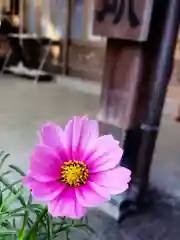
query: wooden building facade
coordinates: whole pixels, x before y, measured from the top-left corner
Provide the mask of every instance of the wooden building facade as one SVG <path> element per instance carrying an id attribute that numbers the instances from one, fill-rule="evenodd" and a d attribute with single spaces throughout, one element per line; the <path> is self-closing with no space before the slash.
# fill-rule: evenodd
<path id="1" fill-rule="evenodd" d="M 57 73 L 61 73 L 63 72 L 65 57 L 68 61 L 66 68 L 69 75 L 100 81 L 102 76 L 104 55 L 105 51 L 106 39 L 99 36 L 93 35 L 93 13 L 94 1 L 90 0 L 12 0 L 3 0 L 0 5 L 1 13 L 10 16 L 14 24 L 18 25 L 23 25 L 23 31 L 32 34 L 36 34 L 40 36 L 46 36 L 56 41 L 55 46 L 52 46 L 51 52 L 48 63 L 45 67 L 49 70 Z M 68 34 L 67 28 L 69 28 L 69 32 Z"/>
<path id="2" fill-rule="evenodd" d="M 14 25 L 23 25 L 23 31 L 32 34 L 36 34 L 40 36 L 46 36 L 56 41 L 56 44 L 52 45 L 51 51 L 46 65 L 45 66 L 47 70 L 58 73 L 68 72 L 69 75 L 76 76 L 86 79 L 100 81 L 102 77 L 104 62 L 106 39 L 102 37 L 93 35 L 93 18 L 94 0 L 0 0 L 0 17 L 3 13 L 10 15 Z M 180 73 L 179 69 L 180 61 L 180 53 L 179 42 L 177 45 L 177 50 L 175 56 L 175 71 L 173 82 L 177 82 L 180 81 Z M 7 51 L 8 47 L 4 47 L 5 45 L 4 38 L 0 37 L 0 55 L 5 55 Z"/>

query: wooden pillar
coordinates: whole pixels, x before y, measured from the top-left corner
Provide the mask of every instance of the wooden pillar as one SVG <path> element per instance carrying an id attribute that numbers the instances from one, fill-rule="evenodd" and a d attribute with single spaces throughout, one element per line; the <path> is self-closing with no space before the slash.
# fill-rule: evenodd
<path id="1" fill-rule="evenodd" d="M 10 3 L 10 8 L 12 12 L 12 14 L 19 14 L 19 10 L 20 0 L 11 0 Z"/>
<path id="2" fill-rule="evenodd" d="M 139 210 L 139 208 L 144 207 L 145 199 L 148 200 L 148 187 L 149 173 L 157 136 L 159 131 L 160 121 L 168 84 L 173 67 L 173 57 L 177 39 L 180 20 L 180 4 L 179 0 L 159 0 L 154 2 L 154 6 L 149 36 L 144 48 L 144 61 L 147 66 L 151 66 L 151 71 L 145 73 L 143 81 L 148 78 L 150 83 L 149 90 L 149 96 L 144 117 L 138 132 L 131 133 L 135 139 L 140 137 L 139 145 L 135 152 L 135 159 L 132 155 L 130 162 L 135 161 L 132 177 L 132 182 L 126 196 L 126 198 L 122 203 L 120 207 L 122 220 L 128 212 Z M 125 149 L 125 157 L 127 158 L 128 153 L 133 145 L 132 141 L 129 148 Z M 125 142 L 128 143 L 128 138 Z"/>
<path id="3" fill-rule="evenodd" d="M 66 13 L 65 30 L 65 35 L 63 41 L 63 73 L 64 75 L 68 75 L 69 59 L 69 52 L 71 37 L 71 23 L 72 13 L 73 1 L 71 0 L 67 0 L 67 9 Z"/>
<path id="4" fill-rule="evenodd" d="M 88 40 L 89 28 L 90 12 L 91 8 L 91 4 L 93 4 L 92 0 L 87 0 L 85 1 L 84 2 L 84 24 L 83 28 L 84 26 L 83 33 L 83 40 L 86 41 Z"/>
<path id="5" fill-rule="evenodd" d="M 115 128 L 124 130 L 126 133 L 124 144 L 124 152 L 122 164 L 132 170 L 132 181 L 123 201 L 120 206 L 120 213 L 121 221 L 129 212 L 140 209 L 148 187 L 148 179 L 151 162 L 156 139 L 160 122 L 162 108 L 164 101 L 167 86 L 172 68 L 172 61 L 178 30 L 180 13 L 179 12 L 179 0 L 173 0 L 137 1 L 129 0 L 129 6 L 132 8 L 125 11 L 128 15 L 123 12 L 126 1 L 104 1 L 96 0 L 96 7 L 94 29 L 95 33 L 108 37 L 105 62 L 100 108 L 98 118 L 100 120 L 103 131 L 107 129 L 108 124 L 112 125 L 110 129 L 108 126 L 108 132 L 119 132 L 114 130 Z"/>
<path id="6" fill-rule="evenodd" d="M 123 1 L 119 0 L 111 1 L 95 0 L 95 10 L 94 33 L 103 36 L 108 37 L 107 42 L 104 71 L 102 85 L 102 91 L 98 118 L 100 122 L 107 123 L 122 129 L 127 129 L 131 127 L 135 127 L 140 124 L 141 108 L 135 109 L 137 98 L 137 90 L 141 82 L 143 65 L 143 53 L 144 43 L 147 41 L 152 10 L 153 0 L 139 0 L 138 2 L 133 0 Z M 132 3 L 136 3 L 135 7 Z"/>
<path id="7" fill-rule="evenodd" d="M 123 140 L 123 131 L 127 131 L 129 129 L 135 129 L 139 127 L 142 117 L 144 108 L 142 107 L 147 100 L 147 91 L 148 81 L 142 84 L 144 61 L 144 45 L 147 40 L 148 36 L 151 17 L 153 2 L 153 0 L 145 0 L 135 1 L 129 0 L 129 3 L 121 0 L 115 1 L 96 0 L 95 5 L 94 34 L 100 35 L 108 38 L 105 59 L 105 63 L 102 84 L 102 89 L 98 119 L 101 124 L 102 132 L 109 133 L 115 133 L 117 140 Z M 143 98 L 137 109 L 138 94 L 140 85 L 142 90 Z M 131 3 L 137 3 L 134 5 Z"/>

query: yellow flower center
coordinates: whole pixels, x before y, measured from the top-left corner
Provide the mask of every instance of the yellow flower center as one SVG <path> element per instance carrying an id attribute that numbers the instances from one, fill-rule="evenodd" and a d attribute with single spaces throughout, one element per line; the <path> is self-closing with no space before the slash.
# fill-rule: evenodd
<path id="1" fill-rule="evenodd" d="M 85 164 L 82 162 L 74 160 L 70 160 L 70 161 L 65 162 L 63 166 L 61 168 L 61 180 L 62 182 L 67 184 L 70 186 L 75 186 L 75 187 L 79 186 L 83 184 L 86 184 L 88 177 L 88 170 L 86 164 Z"/>

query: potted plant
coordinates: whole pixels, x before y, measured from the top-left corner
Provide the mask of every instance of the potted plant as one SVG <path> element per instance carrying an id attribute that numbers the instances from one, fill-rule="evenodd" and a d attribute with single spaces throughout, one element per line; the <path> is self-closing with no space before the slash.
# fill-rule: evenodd
<path id="1" fill-rule="evenodd" d="M 64 130 L 59 126 L 53 123 L 44 124 L 39 132 L 39 143 L 32 152 L 30 159 L 29 170 L 27 174 L 16 166 L 10 165 L 8 170 L 0 175 L 1 188 L 0 203 L 0 239 L 17 240 L 31 240 L 38 239 L 42 240 L 61 239 L 70 239 L 71 230 L 75 228 L 84 230 L 94 235 L 94 231 L 88 226 L 87 222 L 86 213 L 88 208 L 97 206 L 110 199 L 111 194 L 117 194 L 127 190 L 130 179 L 130 171 L 118 165 L 123 152 L 118 143 L 111 135 L 99 136 L 98 127 L 98 123 L 83 116 L 84 117 L 75 117 L 68 122 Z M 11 171 L 19 172 L 20 178 L 11 184 L 8 179 L 8 175 Z M 2 152 L 1 154 L 2 158 L 0 164 L 0 169 L 8 156 Z M 36 202 L 37 200 L 44 203 Z"/>

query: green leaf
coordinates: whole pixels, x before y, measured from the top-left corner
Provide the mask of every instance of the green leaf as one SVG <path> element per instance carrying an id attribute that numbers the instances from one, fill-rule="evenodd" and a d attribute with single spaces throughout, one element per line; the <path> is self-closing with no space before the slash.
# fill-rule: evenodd
<path id="1" fill-rule="evenodd" d="M 0 163 L 0 169 L 1 169 L 4 163 L 8 156 L 9 158 L 10 154 L 5 154 L 1 160 Z M 2 154 L 0 154 L 1 156 L 4 152 L 1 152 Z"/>
<path id="2" fill-rule="evenodd" d="M 6 229 L 8 230 L 4 229 L 6 230 L 0 229 L 0 236 L 6 236 L 13 235 L 17 235 L 17 231 L 15 230 L 10 230 Z"/>
<path id="3" fill-rule="evenodd" d="M 32 235 L 33 235 L 36 230 L 37 227 L 45 215 L 47 214 L 48 210 L 49 209 L 45 208 L 44 209 L 41 213 L 36 219 L 36 220 L 33 225 L 29 232 L 24 238 L 23 240 L 30 240 Z"/>
<path id="4" fill-rule="evenodd" d="M 2 225 L 3 226 L 7 229 L 11 230 L 12 229 L 13 229 L 10 221 L 6 220 Z"/>
<path id="5" fill-rule="evenodd" d="M 66 240 L 70 240 L 70 231 L 68 229 L 66 232 Z"/>
<path id="6" fill-rule="evenodd" d="M 16 166 L 11 164 L 12 165 L 9 165 L 10 168 L 14 170 L 22 176 L 26 176 L 26 175 L 20 168 Z"/>
<path id="7" fill-rule="evenodd" d="M 2 195 L 1 184 L 0 187 L 0 206 L 2 206 L 3 200 L 3 193 Z"/>
<path id="8" fill-rule="evenodd" d="M 28 220 L 27 226 L 28 224 L 29 230 L 31 228 L 34 223 L 30 217 Z"/>
<path id="9" fill-rule="evenodd" d="M 4 154 L 4 150 L 1 150 L 0 153 L 0 157 Z"/>
<path id="10" fill-rule="evenodd" d="M 0 212 L 1 212 L 6 209 L 5 203 L 7 200 L 8 199 L 11 197 L 12 193 L 10 192 L 9 192 L 5 199 L 4 198 L 4 202 L 3 200 L 2 203 L 0 207 Z"/>
<path id="11" fill-rule="evenodd" d="M 26 209 L 25 212 L 22 226 L 20 230 L 19 231 L 19 238 L 23 240 L 24 238 L 26 227 L 28 222 L 29 214 L 29 213 Z"/>
<path id="12" fill-rule="evenodd" d="M 52 218 L 49 214 L 47 217 L 47 224 L 48 228 L 47 237 L 48 240 L 52 240 L 52 235 L 53 237 L 52 232 Z"/>
<path id="13" fill-rule="evenodd" d="M 22 188 L 21 186 L 13 196 L 11 192 L 10 191 L 11 195 L 9 198 L 9 196 L 4 200 L 3 205 L 8 206 L 12 204 L 14 202 L 20 197 L 21 197 L 22 193 L 24 190 L 23 186 Z"/>
<path id="14" fill-rule="evenodd" d="M 11 185 L 4 177 L 0 176 L 0 182 L 2 182 L 4 186 L 6 186 L 9 190 L 11 192 L 16 195 L 18 192 L 12 185 L 11 187 Z M 24 198 L 22 196 L 18 196 L 17 198 L 21 204 L 22 206 L 26 207 L 26 204 Z"/>
<path id="15" fill-rule="evenodd" d="M 27 207 L 30 207 L 28 208 L 32 210 L 42 212 L 40 211 L 44 210 L 44 206 L 40 204 L 32 204 L 34 203 L 31 204 Z"/>
<path id="16" fill-rule="evenodd" d="M 11 219 L 13 217 L 23 217 L 24 215 L 24 213 L 18 213 L 20 214 L 14 213 L 16 214 L 7 213 L 5 215 L 4 213 L 1 217 L 0 221 L 0 225 L 2 225 L 7 221 L 9 220 L 7 219 Z"/>
<path id="17" fill-rule="evenodd" d="M 40 204 L 31 204 L 26 207 L 30 210 L 29 211 L 33 213 L 37 216 L 39 216 L 40 213 L 44 210 L 44 206 Z M 47 227 L 46 220 L 45 220 L 42 218 L 41 222 L 45 229 L 47 230 Z"/>
<path id="18" fill-rule="evenodd" d="M 11 188 L 22 182 L 22 180 L 18 180 L 14 182 L 7 187 L 6 187 L 1 191 L 3 192 L 7 190 L 9 190 L 10 186 Z"/>
<path id="19" fill-rule="evenodd" d="M 16 213 L 24 211 L 24 208 L 22 207 L 18 207 L 20 208 L 11 209 L 13 210 L 9 209 L 6 211 L 4 211 L 0 213 L 0 217 L 4 214 L 16 214 Z"/>
<path id="20" fill-rule="evenodd" d="M 97 239 L 97 234 L 94 229 L 90 227 L 90 226 L 86 224 L 87 225 L 83 228 L 81 229 L 83 230 L 89 235 L 91 236 L 92 235 L 96 236 Z"/>
<path id="21" fill-rule="evenodd" d="M 3 177 L 13 172 L 10 170 L 7 171 L 1 174 L 2 178 Z"/>
<path id="22" fill-rule="evenodd" d="M 16 219 L 14 218 L 13 217 L 12 224 L 15 229 L 17 228 L 16 223 Z"/>
<path id="23" fill-rule="evenodd" d="M 32 204 L 32 196 L 30 192 L 29 198 L 27 203 L 27 207 L 28 206 Z"/>
<path id="24" fill-rule="evenodd" d="M 55 231 L 54 230 L 54 234 L 57 234 L 64 231 L 69 231 L 71 227 L 72 228 L 82 228 L 87 226 L 84 224 L 74 224 L 76 225 L 67 224 L 69 225 L 61 226 Z"/>

